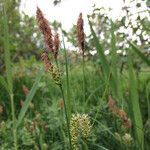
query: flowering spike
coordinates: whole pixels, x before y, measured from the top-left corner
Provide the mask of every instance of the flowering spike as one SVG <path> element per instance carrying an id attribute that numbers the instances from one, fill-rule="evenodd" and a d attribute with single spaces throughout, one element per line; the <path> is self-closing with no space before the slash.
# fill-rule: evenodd
<path id="1" fill-rule="evenodd" d="M 52 39 L 53 36 L 51 30 L 51 29 L 48 24 L 49 24 L 47 19 L 45 18 L 44 17 L 44 16 L 41 10 L 39 10 L 41 9 L 37 7 L 36 16 L 36 18 L 38 22 L 39 27 L 42 33 L 43 33 L 45 45 L 46 45 L 46 51 L 54 52 L 53 51 L 53 37 Z"/>
<path id="2" fill-rule="evenodd" d="M 54 44 L 53 42 L 54 46 L 54 57 L 57 61 L 57 59 L 59 48 L 60 42 L 58 33 L 57 32 L 54 36 Z"/>
<path id="3" fill-rule="evenodd" d="M 77 21 L 77 37 L 78 43 L 80 50 L 82 53 L 83 56 L 84 54 L 84 30 L 83 25 L 84 23 L 82 17 L 82 12 L 81 14 L 80 12 L 79 17 Z"/>

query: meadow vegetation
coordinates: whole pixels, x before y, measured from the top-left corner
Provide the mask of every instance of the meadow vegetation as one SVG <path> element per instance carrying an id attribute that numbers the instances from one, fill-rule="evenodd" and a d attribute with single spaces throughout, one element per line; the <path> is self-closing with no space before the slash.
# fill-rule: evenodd
<path id="1" fill-rule="evenodd" d="M 133 18 L 129 8 L 124 8 L 126 14 L 119 20 L 113 21 L 103 12 L 104 8 L 93 8 L 93 13 L 87 16 L 90 30 L 90 35 L 86 35 L 84 28 L 84 21 L 81 12 L 76 24 L 68 33 L 64 30 L 59 22 L 50 23 L 45 17 L 40 7 L 37 7 L 36 16 L 32 18 L 25 15 L 21 16 L 19 12 L 19 7 L 20 1 L 12 2 L 9 0 L 0 2 L 1 17 L 0 15 L 0 28 L 2 32 L 0 36 L 0 49 L 1 53 L 0 68 L 0 150 L 28 150 L 32 149 L 39 150 L 111 150 L 150 150 L 150 143 L 150 65 L 149 52 L 150 40 L 147 36 L 150 30 L 149 25 L 149 18 L 145 17 L 141 18 L 140 11 L 135 19 L 136 25 L 132 25 Z M 133 35 L 131 36 L 121 31 L 121 28 L 132 30 Z M 66 44 L 71 42 L 73 50 L 68 50 Z M 137 10 L 141 6 L 137 3 Z M 141 34 L 137 33 L 139 29 Z"/>

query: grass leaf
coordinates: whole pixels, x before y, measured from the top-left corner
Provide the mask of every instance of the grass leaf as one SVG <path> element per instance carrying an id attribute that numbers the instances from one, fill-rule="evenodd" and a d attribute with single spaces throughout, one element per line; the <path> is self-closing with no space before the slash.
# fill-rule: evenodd
<path id="1" fill-rule="evenodd" d="M 150 59 L 147 59 L 149 58 L 145 56 L 136 45 L 131 42 L 129 42 L 130 45 L 136 54 L 149 66 L 150 66 Z"/>
<path id="2" fill-rule="evenodd" d="M 66 82 L 67 90 L 66 88 L 67 96 L 67 102 L 68 116 L 70 120 L 72 107 L 71 104 L 71 96 L 70 85 L 69 72 L 69 68 L 68 64 L 69 66 L 68 60 L 66 47 L 65 46 L 64 37 L 62 37 L 62 41 L 64 54 L 65 60 L 65 66 L 66 78 Z"/>
<path id="3" fill-rule="evenodd" d="M 131 114 L 132 119 L 133 121 L 133 125 L 134 133 L 138 146 L 141 150 L 144 150 L 144 137 L 143 128 L 142 117 L 140 108 L 138 92 L 137 87 L 137 79 L 133 68 L 133 64 L 132 62 L 133 58 L 132 58 L 130 50 L 129 49 L 128 60 L 128 65 L 129 81 L 129 99 L 128 104 Z"/>
<path id="4" fill-rule="evenodd" d="M 36 80 L 35 78 L 35 82 L 32 87 L 23 105 L 23 107 L 22 107 L 20 112 L 19 115 L 17 123 L 17 126 L 16 124 L 17 128 L 23 119 L 23 117 L 24 117 L 27 110 L 31 101 L 33 98 L 38 88 L 38 84 L 40 81 L 43 74 L 43 70 L 40 70 L 38 74 L 37 75 Z"/>
<path id="5" fill-rule="evenodd" d="M 101 61 L 102 68 L 103 70 L 105 78 L 106 76 L 106 81 L 109 75 L 109 64 L 107 60 L 105 54 L 104 56 L 104 52 L 102 46 L 99 41 L 98 36 L 97 38 L 96 34 L 93 29 L 92 24 L 89 20 L 89 23 L 92 35 L 93 35 L 93 41 L 95 45 L 97 51 L 100 57 Z"/>

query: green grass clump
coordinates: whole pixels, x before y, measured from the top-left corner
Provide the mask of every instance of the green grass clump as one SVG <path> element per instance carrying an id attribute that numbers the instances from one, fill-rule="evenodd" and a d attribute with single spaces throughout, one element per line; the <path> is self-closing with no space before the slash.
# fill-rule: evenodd
<path id="1" fill-rule="evenodd" d="M 63 45 L 60 49 L 60 55 L 57 60 L 51 60 L 51 63 L 58 69 L 59 73 L 60 82 L 54 82 L 55 72 L 51 72 L 45 73 L 42 62 L 32 57 L 27 61 L 20 57 L 18 62 L 11 62 L 11 56 L 9 38 L 9 31 L 7 15 L 3 7 L 4 39 L 5 71 L 0 78 L 0 149 L 40 149 L 44 150 L 49 149 L 81 149 L 124 150 L 131 149 L 149 150 L 150 116 L 150 104 L 149 100 L 150 92 L 150 77 L 149 60 L 134 43 L 129 42 L 129 48 L 126 49 L 126 56 L 117 55 L 117 39 L 115 33 L 116 26 L 110 21 L 111 34 L 110 45 L 110 55 L 104 55 L 104 45 L 97 36 L 89 19 L 89 24 L 91 31 L 91 39 L 97 52 L 94 60 L 85 55 L 84 58 L 77 53 L 79 61 L 74 61 L 70 55 L 65 46 L 63 38 Z M 135 66 L 135 56 L 142 62 L 140 72 Z M 126 60 L 125 67 L 122 69 L 121 63 L 122 57 Z"/>

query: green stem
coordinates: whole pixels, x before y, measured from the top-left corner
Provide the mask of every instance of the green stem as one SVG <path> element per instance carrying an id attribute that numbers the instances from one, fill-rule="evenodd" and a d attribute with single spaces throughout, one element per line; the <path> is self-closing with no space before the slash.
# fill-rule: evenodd
<path id="1" fill-rule="evenodd" d="M 70 120 L 71 112 L 71 108 L 72 110 L 71 105 L 70 92 L 70 85 L 69 80 L 69 76 L 68 63 L 69 65 L 67 57 L 67 53 L 64 40 L 64 38 L 62 35 L 63 46 L 64 50 L 65 62 L 66 76 L 67 88 L 67 102 L 68 116 Z"/>
<path id="2" fill-rule="evenodd" d="M 83 53 L 82 59 L 82 63 L 83 77 L 83 100 L 84 104 L 86 100 L 86 88 L 85 84 L 86 84 L 85 71 L 85 62 L 84 55 Z"/>
<path id="3" fill-rule="evenodd" d="M 70 126 L 68 114 L 67 109 L 65 98 L 64 93 L 62 86 L 61 84 L 60 87 L 59 85 L 62 95 L 64 104 L 65 114 L 67 124 L 67 128 L 69 139 L 70 150 L 71 149 L 72 149 L 71 139 L 70 130 Z"/>
<path id="4" fill-rule="evenodd" d="M 66 71 L 66 75 L 67 89 L 67 100 L 68 114 L 69 119 L 71 115 L 71 107 L 70 94 L 70 90 L 69 77 L 68 64 L 67 53 L 65 48 L 64 47 L 65 57 L 65 63 Z"/>
<path id="5" fill-rule="evenodd" d="M 14 106 L 14 95 L 12 94 L 10 94 L 11 108 L 12 115 L 13 125 L 13 133 L 14 145 L 14 149 L 17 150 L 18 149 L 17 146 L 17 136 L 16 123 L 15 111 Z"/>

